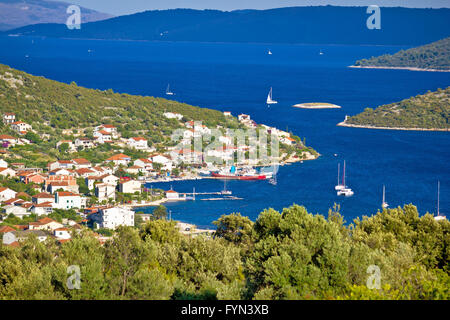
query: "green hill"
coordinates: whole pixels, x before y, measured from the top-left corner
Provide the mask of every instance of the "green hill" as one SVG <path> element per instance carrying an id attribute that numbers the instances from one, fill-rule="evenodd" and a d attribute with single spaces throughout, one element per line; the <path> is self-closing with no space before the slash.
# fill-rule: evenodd
<path id="1" fill-rule="evenodd" d="M 445 89 L 439 89 L 434 92 L 430 92 L 397 102 L 381 106 L 375 109 L 367 108 L 361 113 L 355 116 L 349 117 L 340 125 L 354 125 L 380 127 L 395 128 L 424 129 L 445 129 L 450 130 L 450 86 Z"/>
<path id="2" fill-rule="evenodd" d="M 446 70 L 450 71 L 450 37 L 427 45 L 401 51 L 392 55 L 388 55 L 388 54 L 377 57 L 373 57 L 369 59 L 364 59 L 356 61 L 355 66 L 364 67 L 386 67 L 409 68 L 429 69 L 440 70 Z"/>

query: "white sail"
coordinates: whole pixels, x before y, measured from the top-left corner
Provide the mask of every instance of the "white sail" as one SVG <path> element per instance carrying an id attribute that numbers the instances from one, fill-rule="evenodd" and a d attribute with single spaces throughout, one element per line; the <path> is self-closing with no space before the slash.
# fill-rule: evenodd
<path id="1" fill-rule="evenodd" d="M 170 84 L 168 84 L 166 91 L 166 95 L 173 95 L 174 93 L 170 91 Z"/>
<path id="2" fill-rule="evenodd" d="M 266 103 L 269 104 L 275 104 L 278 102 L 272 99 L 272 88 L 271 86 L 269 93 L 267 97 L 267 99 Z"/>

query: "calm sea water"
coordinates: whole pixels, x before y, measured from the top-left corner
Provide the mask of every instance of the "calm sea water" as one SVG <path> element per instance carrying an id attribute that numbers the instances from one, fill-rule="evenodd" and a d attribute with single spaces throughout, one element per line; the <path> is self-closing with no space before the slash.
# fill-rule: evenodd
<path id="1" fill-rule="evenodd" d="M 348 222 L 359 216 L 374 214 L 379 210 L 382 198 L 382 184 L 386 185 L 386 199 L 391 207 L 412 203 L 416 205 L 421 213 L 436 212 L 437 196 L 437 180 L 441 180 L 441 211 L 450 217 L 450 133 L 436 132 L 392 131 L 345 128 L 335 126 L 347 115 L 354 115 L 368 107 L 372 108 L 450 85 L 450 73 L 418 72 L 391 70 L 362 70 L 346 68 L 358 59 L 395 52 L 406 47 L 366 46 L 330 46 L 255 44 L 160 43 L 148 42 L 71 40 L 19 37 L 0 37 L 0 62 L 30 73 L 69 83 L 74 81 L 83 86 L 151 96 L 163 96 L 168 83 L 176 94 L 173 98 L 193 105 L 231 111 L 235 115 L 248 112 L 255 121 L 291 131 L 302 138 L 323 155 L 317 160 L 281 167 L 278 176 L 278 186 L 273 186 L 264 181 L 256 182 L 230 181 L 227 186 L 234 195 L 245 199 L 234 201 L 191 201 L 168 204 L 173 218 L 206 227 L 223 214 L 240 212 L 254 220 L 263 209 L 271 207 L 278 210 L 296 203 L 306 206 L 310 212 L 324 214 L 336 203 L 341 204 L 341 211 Z M 180 192 L 201 191 L 220 191 L 224 182 L 214 180 L 155 183 L 153 187 L 172 188 Z M 337 178 L 337 163 L 345 159 L 347 163 L 347 183 L 356 193 L 350 198 L 337 197 L 334 188 Z M 293 104 L 314 101 L 330 102 L 341 105 L 343 109 L 307 110 L 292 108 Z M 279 103 L 267 109 L 265 102 L 269 87 L 273 87 L 273 96 Z M 265 54 L 269 48 L 274 55 Z"/>

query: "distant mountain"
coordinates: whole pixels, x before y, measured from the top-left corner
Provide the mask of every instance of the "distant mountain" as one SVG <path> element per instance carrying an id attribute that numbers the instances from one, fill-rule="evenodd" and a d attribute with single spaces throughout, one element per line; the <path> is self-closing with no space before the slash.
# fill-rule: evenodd
<path id="1" fill-rule="evenodd" d="M 349 126 L 392 129 L 414 129 L 418 130 L 422 129 L 433 130 L 443 130 L 450 131 L 450 86 L 445 89 L 439 89 L 433 92 L 430 91 L 425 94 L 409 98 L 402 101 L 381 106 L 375 109 L 367 108 L 361 113 L 357 115 L 349 117 L 338 125 L 345 126 Z"/>
<path id="2" fill-rule="evenodd" d="M 355 64 L 355 66 L 362 67 L 383 67 L 406 68 L 414 68 L 426 70 L 446 70 L 450 71 L 450 37 L 448 38 L 434 42 L 430 44 L 406 50 L 402 50 L 399 52 L 392 55 L 384 55 L 367 59 L 358 60 Z"/>
<path id="3" fill-rule="evenodd" d="M 444 38 L 450 35 L 450 9 L 381 8 L 381 30 L 369 30 L 366 26 L 366 21 L 370 15 L 366 13 L 366 7 L 313 6 L 315 7 L 294 7 L 265 10 L 239 10 L 228 12 L 213 10 L 176 9 L 172 10 L 150 11 L 84 24 L 80 30 L 68 30 L 65 25 L 49 24 L 29 26 L 10 31 L 15 34 L 75 38 L 117 39 L 179 41 L 283 43 L 340 44 L 419 45 Z"/>
<path id="4" fill-rule="evenodd" d="M 65 12 L 70 4 L 63 2 L 39 0 L 0 0 L 0 30 L 7 30 L 29 25 L 44 23 L 65 23 L 69 15 Z M 111 15 L 98 12 L 94 10 L 88 9 L 81 7 L 81 13 L 82 23 L 102 20 L 114 17 Z"/>

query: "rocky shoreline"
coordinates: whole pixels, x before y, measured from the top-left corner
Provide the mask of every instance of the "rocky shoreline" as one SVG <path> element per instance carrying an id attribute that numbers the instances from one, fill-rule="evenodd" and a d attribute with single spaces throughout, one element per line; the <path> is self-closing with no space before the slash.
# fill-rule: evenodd
<path id="1" fill-rule="evenodd" d="M 338 122 L 337 126 L 348 127 L 359 128 L 372 129 L 393 130 L 414 131 L 438 131 L 449 132 L 450 130 L 450 129 L 432 128 L 431 129 L 425 128 L 413 128 L 393 127 L 380 127 L 365 125 L 359 125 L 346 123 L 346 121 L 343 121 L 339 123 Z"/>
<path id="2" fill-rule="evenodd" d="M 352 65 L 348 67 L 350 68 L 354 68 L 371 69 L 383 69 L 402 70 L 416 71 L 431 72 L 450 72 L 450 70 L 432 69 L 427 69 L 412 67 L 399 67 L 379 66 L 356 66 Z"/>

